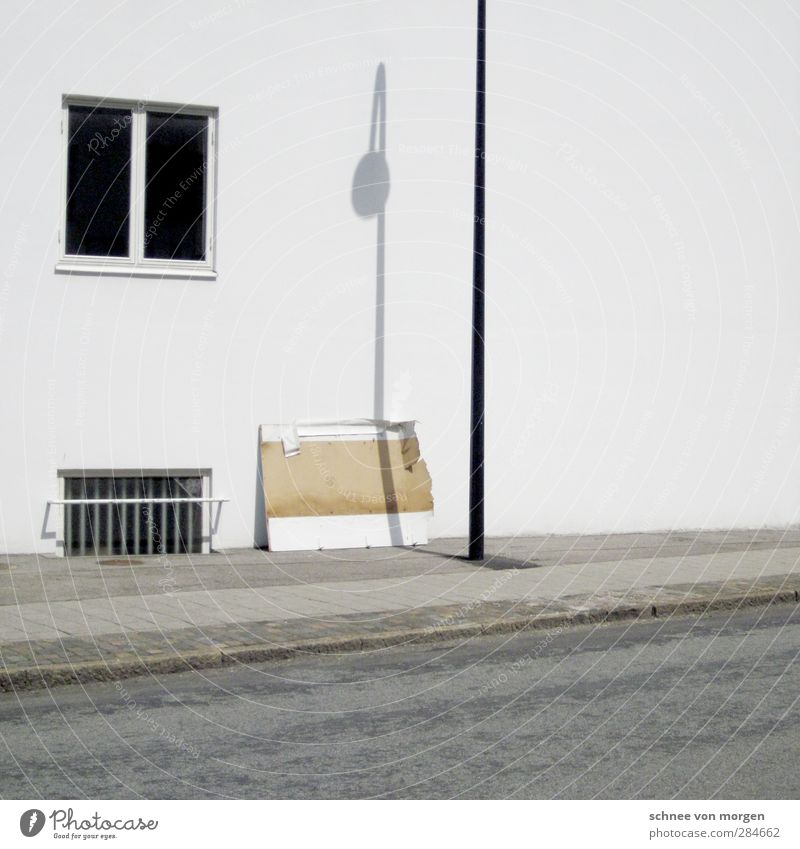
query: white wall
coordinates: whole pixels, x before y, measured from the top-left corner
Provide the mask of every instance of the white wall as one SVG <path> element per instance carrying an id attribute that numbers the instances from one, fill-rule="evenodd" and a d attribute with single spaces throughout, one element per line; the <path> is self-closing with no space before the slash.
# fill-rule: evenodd
<path id="1" fill-rule="evenodd" d="M 494 530 L 569 531 L 781 525 L 797 521 L 800 483 L 797 442 L 800 364 L 797 215 L 800 24 L 796 5 L 765 0 L 743 5 L 704 0 L 688 3 L 558 3 L 558 12 L 539 11 L 531 4 L 495 3 L 495 63 L 491 76 L 491 147 L 503 159 L 491 170 L 493 231 L 488 243 L 495 308 L 490 320 L 492 434 L 490 510 Z M 504 463 L 518 442 L 522 422 L 525 464 Z M 514 502 L 498 510 L 503 492 Z"/>
<path id="2" fill-rule="evenodd" d="M 4 438 L 0 446 L 0 549 L 53 551 L 53 539 L 41 538 L 46 498 L 55 495 L 57 468 L 211 466 L 216 493 L 228 494 L 216 546 L 247 546 L 258 533 L 256 490 L 257 423 L 261 422 L 373 414 L 376 226 L 353 212 L 350 194 L 354 168 L 368 145 L 376 65 L 387 65 L 388 157 L 392 181 L 386 221 L 387 349 L 385 407 L 388 415 L 420 419 L 419 433 L 434 481 L 434 537 L 466 531 L 474 52 L 473 4 L 456 0 L 392 2 L 142 2 L 122 4 L 49 2 L 47 16 L 25 2 L 8 3 L 3 73 L 0 322 Z M 606 531 L 796 523 L 800 476 L 796 443 L 800 398 L 796 212 L 800 19 L 786 4 L 671 3 L 561 2 L 551 11 L 532 3 L 490 1 L 489 96 L 487 517 L 490 533 Z M 209 104 L 220 108 L 217 282 L 55 275 L 60 182 L 60 106 L 63 93 Z"/>

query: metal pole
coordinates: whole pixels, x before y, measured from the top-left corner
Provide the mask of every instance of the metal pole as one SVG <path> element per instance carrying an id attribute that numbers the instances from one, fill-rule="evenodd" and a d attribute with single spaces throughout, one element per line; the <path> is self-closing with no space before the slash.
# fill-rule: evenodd
<path id="1" fill-rule="evenodd" d="M 486 44 L 486 0 L 478 0 L 476 90 L 473 257 L 472 357 L 472 387 L 471 410 L 469 511 L 469 560 L 482 560 L 484 556 L 484 483 L 485 347 L 485 106 Z"/>

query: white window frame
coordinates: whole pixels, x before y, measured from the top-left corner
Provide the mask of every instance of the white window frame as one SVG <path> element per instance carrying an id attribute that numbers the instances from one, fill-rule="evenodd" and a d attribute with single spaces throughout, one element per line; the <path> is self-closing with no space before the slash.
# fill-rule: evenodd
<path id="1" fill-rule="evenodd" d="M 59 256 L 55 268 L 56 272 L 155 277 L 174 277 L 194 279 L 216 279 L 216 229 L 217 157 L 218 107 L 71 95 L 64 95 L 62 99 L 61 138 L 62 160 L 60 202 Z M 132 113 L 130 213 L 128 222 L 130 257 L 117 257 L 74 255 L 66 254 L 67 179 L 70 106 L 83 106 L 127 109 Z M 148 111 L 180 113 L 184 115 L 205 116 L 208 120 L 206 186 L 205 233 L 205 261 L 151 259 L 144 257 L 146 150 L 147 126 L 146 116 Z"/>

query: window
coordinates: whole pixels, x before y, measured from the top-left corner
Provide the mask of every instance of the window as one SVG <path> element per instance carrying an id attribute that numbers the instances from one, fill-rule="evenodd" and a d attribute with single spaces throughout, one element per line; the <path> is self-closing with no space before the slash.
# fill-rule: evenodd
<path id="1" fill-rule="evenodd" d="M 208 533 L 203 508 L 204 481 L 209 480 L 208 473 L 201 471 L 171 474 L 148 472 L 97 472 L 81 471 L 64 473 L 64 550 L 67 555 L 139 555 L 202 552 Z"/>
<path id="2" fill-rule="evenodd" d="M 215 277 L 214 244 L 215 147 L 216 109 L 65 97 L 63 107 L 62 133 L 65 145 L 65 164 L 62 248 L 57 270 L 166 276 Z"/>

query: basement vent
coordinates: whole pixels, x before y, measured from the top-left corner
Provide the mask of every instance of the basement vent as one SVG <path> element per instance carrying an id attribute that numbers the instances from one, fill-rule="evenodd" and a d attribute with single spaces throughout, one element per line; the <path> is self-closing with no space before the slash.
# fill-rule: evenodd
<path id="1" fill-rule="evenodd" d="M 203 476 L 124 476 L 110 475 L 93 477 L 81 475 L 64 477 L 64 532 L 65 552 L 70 555 L 135 555 L 176 553 L 198 553 L 202 551 L 202 516 Z"/>

